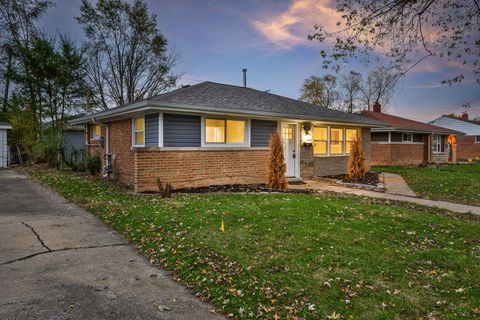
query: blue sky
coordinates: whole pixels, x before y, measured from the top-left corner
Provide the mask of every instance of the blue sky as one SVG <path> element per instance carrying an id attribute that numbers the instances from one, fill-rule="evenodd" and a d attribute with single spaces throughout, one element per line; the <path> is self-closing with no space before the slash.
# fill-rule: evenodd
<path id="1" fill-rule="evenodd" d="M 248 86 L 260 90 L 270 90 L 274 93 L 294 98 L 299 97 L 299 90 L 304 79 L 312 75 L 322 75 L 326 72 L 321 67 L 322 61 L 319 55 L 321 44 L 307 40 L 307 35 L 312 32 L 315 23 L 331 26 L 337 20 L 330 1 L 298 0 L 278 1 L 270 0 L 258 1 L 186 0 L 166 1 L 148 1 L 149 9 L 158 16 L 158 27 L 181 56 L 176 70 L 185 74 L 179 84 L 192 84 L 207 80 L 218 82 L 241 85 L 242 81 L 241 68 L 248 67 Z M 460 113 L 465 110 L 462 105 L 468 101 L 472 106 L 468 111 L 471 117 L 480 116 L 480 85 L 475 83 L 475 79 L 467 77 L 464 82 L 450 87 L 440 84 L 441 80 L 447 79 L 462 70 L 453 63 L 448 64 L 440 60 L 431 59 L 421 64 L 399 82 L 387 112 L 422 121 L 430 121 L 443 114 L 450 113 Z M 58 0 L 55 7 L 51 8 L 41 21 L 41 27 L 47 34 L 67 33 L 79 45 L 83 39 L 83 32 L 73 17 L 79 15 L 80 0 Z M 352 63 L 349 69 L 360 70 L 359 66 Z"/>

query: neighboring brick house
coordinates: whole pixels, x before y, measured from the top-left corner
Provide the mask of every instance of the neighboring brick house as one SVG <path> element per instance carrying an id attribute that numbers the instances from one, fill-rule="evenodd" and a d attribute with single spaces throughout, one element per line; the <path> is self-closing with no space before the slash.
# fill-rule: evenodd
<path id="1" fill-rule="evenodd" d="M 391 115 L 381 112 L 381 107 L 378 103 L 374 105 L 374 111 L 364 111 L 360 113 L 367 117 L 383 122 L 385 127 L 371 129 L 371 161 L 372 165 L 417 165 L 425 163 L 437 163 L 456 162 L 456 136 L 458 132 L 445 128 Z"/>
<path id="2" fill-rule="evenodd" d="M 349 149 L 354 136 L 358 133 L 362 140 L 363 150 L 368 163 L 370 156 L 370 128 L 383 125 L 377 121 L 359 115 L 344 113 L 288 98 L 248 88 L 209 82 L 181 88 L 140 102 L 84 116 L 72 121 L 73 124 L 87 124 L 87 139 L 89 152 L 99 154 L 104 160 L 106 154 L 112 158 L 113 172 L 111 176 L 128 185 L 138 192 L 157 191 L 156 178 L 171 182 L 175 189 L 227 184 L 266 184 L 269 151 L 268 146 L 270 136 L 277 127 L 284 142 L 287 176 L 297 179 L 346 173 Z"/>
<path id="3" fill-rule="evenodd" d="M 459 135 L 457 139 L 457 158 L 461 160 L 476 159 L 480 159 L 480 123 L 469 120 L 467 113 L 464 113 L 460 119 L 447 116 L 443 116 L 432 121 L 431 124 L 437 125 L 464 133 L 463 135 Z"/>

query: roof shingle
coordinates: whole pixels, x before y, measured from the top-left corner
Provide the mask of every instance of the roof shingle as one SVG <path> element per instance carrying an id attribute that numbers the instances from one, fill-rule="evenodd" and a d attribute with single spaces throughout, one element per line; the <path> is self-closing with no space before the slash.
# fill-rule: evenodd
<path id="1" fill-rule="evenodd" d="M 317 106 L 309 103 L 249 88 L 231 85 L 216 83 L 207 81 L 194 85 L 174 90 L 151 98 L 145 101 L 146 105 L 165 106 L 172 107 L 197 109 L 219 112 L 235 112 L 252 115 L 267 115 L 279 117 L 287 117 L 320 121 L 326 121 L 343 123 L 362 124 L 372 126 L 383 126 L 381 122 L 360 115 L 342 112 Z M 72 122 L 78 123 L 85 120 L 119 113 L 125 110 L 132 110 L 127 104 L 126 106 L 116 108 L 83 117 Z"/>
<path id="2" fill-rule="evenodd" d="M 407 130 L 427 132 L 448 133 L 454 134 L 459 132 L 453 130 L 429 124 L 388 114 L 380 112 L 368 111 L 362 111 L 361 114 L 365 116 L 382 122 L 389 126 L 389 127 L 401 130 Z"/>

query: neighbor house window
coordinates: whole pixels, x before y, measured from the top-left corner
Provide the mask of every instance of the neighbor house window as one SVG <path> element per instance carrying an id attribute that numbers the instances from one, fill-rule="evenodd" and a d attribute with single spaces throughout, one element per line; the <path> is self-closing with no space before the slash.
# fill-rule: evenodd
<path id="1" fill-rule="evenodd" d="M 91 139 L 98 140 L 100 138 L 101 134 L 101 126 L 100 124 L 96 124 L 92 126 L 91 127 Z"/>
<path id="2" fill-rule="evenodd" d="M 334 155 L 343 153 L 343 129 L 341 128 L 330 128 L 330 154 Z"/>
<path id="3" fill-rule="evenodd" d="M 134 145 L 137 146 L 144 146 L 145 142 L 145 124 L 144 117 L 140 117 L 142 118 L 135 118 L 134 121 L 134 126 L 133 130 L 134 136 Z"/>
<path id="4" fill-rule="evenodd" d="M 480 143 L 480 136 L 476 136 L 475 139 L 475 143 Z"/>
<path id="5" fill-rule="evenodd" d="M 243 120 L 219 119 L 210 119 L 206 118 L 205 121 L 205 142 L 215 144 L 215 143 L 222 144 L 244 144 L 245 142 L 246 122 Z"/>
<path id="6" fill-rule="evenodd" d="M 319 127 L 314 127 L 313 132 L 313 140 L 314 154 L 321 155 L 326 155 L 327 153 L 328 137 L 327 128 Z"/>
<path id="7" fill-rule="evenodd" d="M 435 153 L 439 153 L 443 152 L 442 137 L 439 135 L 434 135 L 433 138 L 433 152 Z"/>
<path id="8" fill-rule="evenodd" d="M 410 133 L 403 133 L 402 136 L 402 142 L 413 142 L 413 135 Z"/>
<path id="9" fill-rule="evenodd" d="M 345 149 L 346 147 L 346 153 L 349 154 L 355 138 L 358 133 L 357 129 L 346 129 L 345 136 L 346 134 L 346 144 Z"/>

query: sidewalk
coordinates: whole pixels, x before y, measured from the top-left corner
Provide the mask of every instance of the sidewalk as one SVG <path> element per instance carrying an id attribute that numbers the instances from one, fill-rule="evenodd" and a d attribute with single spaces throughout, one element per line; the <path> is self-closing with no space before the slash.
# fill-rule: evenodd
<path id="1" fill-rule="evenodd" d="M 340 186 L 332 185 L 323 182 L 308 180 L 307 179 L 306 184 L 298 185 L 289 185 L 289 188 L 299 190 L 304 189 L 308 189 L 322 192 L 323 191 L 327 191 L 362 196 L 383 199 L 408 202 L 431 207 L 435 207 L 449 210 L 453 212 L 462 213 L 471 213 L 476 215 L 480 215 L 480 207 L 478 207 L 441 201 L 430 200 L 409 196 L 378 192 L 366 190 L 349 188 Z"/>

